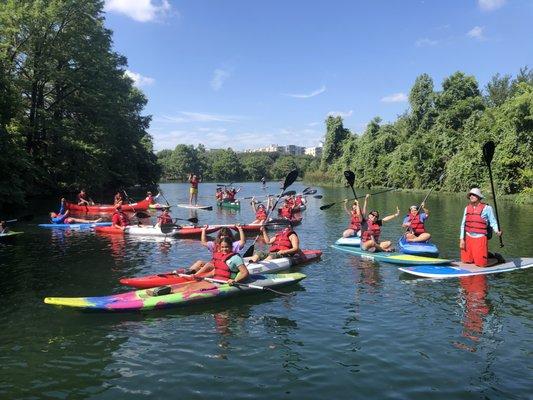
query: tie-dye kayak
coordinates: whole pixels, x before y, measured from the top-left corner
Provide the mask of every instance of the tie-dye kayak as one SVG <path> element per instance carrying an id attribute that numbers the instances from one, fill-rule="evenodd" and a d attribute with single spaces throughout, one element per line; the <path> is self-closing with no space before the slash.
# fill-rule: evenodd
<path id="1" fill-rule="evenodd" d="M 75 298 L 57 297 L 46 297 L 43 302 L 54 305 L 77 308 L 82 310 L 115 312 L 140 311 L 177 307 L 218 300 L 232 296 L 247 293 L 260 292 L 264 290 L 245 286 L 232 286 L 225 284 L 212 283 L 205 281 L 201 281 L 194 283 L 185 283 L 127 292 L 119 294 L 99 297 L 79 297 Z M 297 283 L 307 276 L 300 273 L 290 273 L 287 274 L 251 275 L 246 284 L 268 288 L 275 288 Z"/>

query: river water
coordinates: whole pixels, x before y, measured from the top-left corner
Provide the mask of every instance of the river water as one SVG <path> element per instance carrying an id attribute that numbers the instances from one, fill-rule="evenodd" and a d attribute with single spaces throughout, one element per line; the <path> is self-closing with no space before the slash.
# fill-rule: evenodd
<path id="1" fill-rule="evenodd" d="M 319 206 L 349 196 L 349 189 L 318 188 L 324 199 L 310 198 L 302 225 L 296 228 L 303 247 L 324 250 L 322 261 L 299 269 L 308 276 L 299 284 L 284 290 L 296 293 L 292 298 L 262 293 L 194 307 L 129 314 L 93 314 L 58 308 L 42 303 L 45 296 L 89 296 L 123 292 L 118 278 L 172 270 L 209 255 L 198 241 L 103 237 L 90 232 L 59 232 L 38 228 L 35 224 L 46 221 L 47 204 L 31 211 L 40 216 L 30 223 L 13 226 L 26 232 L 14 245 L 0 245 L 0 325 L 0 399 L 124 399 L 149 398 L 360 399 L 519 399 L 532 397 L 533 270 L 491 276 L 437 281 L 410 278 L 391 265 L 369 262 L 329 247 L 347 225 L 347 217 L 339 205 L 320 212 Z M 458 257 L 458 228 L 466 198 L 434 194 L 427 203 L 432 213 L 427 225 L 444 257 Z M 533 256 L 533 207 L 501 203 L 499 208 L 506 246 L 501 253 L 508 256 Z M 383 216 L 420 201 L 420 194 L 390 193 L 371 197 L 370 208 L 378 208 Z M 200 223 L 250 222 L 254 217 L 246 201 L 240 211 L 198 211 Z M 163 191 L 171 204 L 186 202 L 186 184 L 162 184 Z M 207 183 L 200 186 L 200 203 L 215 204 L 211 197 L 216 185 Z M 397 238 L 401 231 L 399 219 L 384 226 L 384 238 Z M 245 183 L 240 196 L 263 193 L 258 184 Z M 174 208 L 174 217 L 190 218 L 189 210 Z M 271 183 L 267 192 L 279 193 L 278 184 Z M 296 183 L 290 189 L 302 190 L 304 185 Z M 490 247 L 497 251 L 497 240 L 493 239 Z"/>

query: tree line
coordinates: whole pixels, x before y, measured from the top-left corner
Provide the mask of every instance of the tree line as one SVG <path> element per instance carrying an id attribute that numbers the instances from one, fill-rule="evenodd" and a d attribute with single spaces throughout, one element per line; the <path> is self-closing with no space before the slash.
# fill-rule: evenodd
<path id="1" fill-rule="evenodd" d="M 179 144 L 173 150 L 167 149 L 156 153 L 162 169 L 162 179 L 169 180 L 186 181 L 189 172 L 201 175 L 204 180 L 224 182 L 251 181 L 258 181 L 263 177 L 269 180 L 279 180 L 284 178 L 288 172 L 294 169 L 298 169 L 301 177 L 310 169 L 317 169 L 321 159 L 309 156 L 295 156 L 264 152 L 252 153 L 238 153 L 230 148 L 222 149 L 208 150 L 201 144 L 196 147 L 191 145 Z"/>
<path id="2" fill-rule="evenodd" d="M 434 186 L 441 174 L 445 173 L 439 188 L 446 191 L 463 192 L 474 186 L 479 186 L 486 192 L 490 191 L 488 173 L 482 157 L 482 145 L 490 139 L 496 143 L 496 152 L 491 163 L 498 194 L 517 194 L 517 202 L 533 202 L 533 71 L 525 67 L 515 77 L 496 74 L 482 91 L 475 78 L 459 71 L 444 79 L 441 91 L 436 91 L 431 77 L 427 73 L 417 77 L 409 94 L 409 109 L 391 123 L 383 123 L 379 117 L 374 118 L 360 136 L 345 128 L 341 117 L 327 117 L 325 141 L 320 167 L 316 170 L 309 170 L 305 177 L 309 182 L 343 182 L 342 170 L 351 169 L 356 173 L 356 185 L 360 187 L 380 186 L 413 189 L 424 189 Z"/>
<path id="3" fill-rule="evenodd" d="M 21 203 L 26 196 L 71 192 L 83 187 L 92 190 L 124 187 L 139 183 L 149 184 L 158 180 L 161 171 L 147 131 L 151 118 L 142 114 L 147 101 L 144 95 L 133 86 L 132 80 L 125 76 L 127 59 L 112 50 L 112 32 L 104 27 L 103 1 L 97 0 L 51 0 L 47 1 L 23 0 L 8 0 L 0 2 L 0 168 L 0 204 Z"/>

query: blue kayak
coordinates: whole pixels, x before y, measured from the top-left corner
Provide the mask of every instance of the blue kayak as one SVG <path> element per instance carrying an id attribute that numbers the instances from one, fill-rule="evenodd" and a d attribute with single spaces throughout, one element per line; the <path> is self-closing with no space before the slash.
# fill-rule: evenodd
<path id="1" fill-rule="evenodd" d="M 38 225 L 39 227 L 56 229 L 88 229 L 93 228 L 99 226 L 112 226 L 111 222 L 99 222 L 97 223 L 83 223 L 61 224 L 52 224 L 54 223 L 46 224 L 40 224 Z"/>
<path id="2" fill-rule="evenodd" d="M 431 257 L 438 257 L 439 251 L 436 245 L 430 242 L 410 242 L 406 240 L 405 236 L 402 236 L 398 242 L 398 251 L 405 254 L 418 255 L 426 256 Z"/>

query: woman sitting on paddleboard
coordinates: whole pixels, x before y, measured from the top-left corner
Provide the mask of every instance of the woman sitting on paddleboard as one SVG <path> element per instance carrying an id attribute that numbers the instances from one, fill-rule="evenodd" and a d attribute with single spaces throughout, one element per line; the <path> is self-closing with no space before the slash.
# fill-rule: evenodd
<path id="1" fill-rule="evenodd" d="M 421 203 L 420 207 L 414 205 L 410 206 L 409 213 L 404 219 L 402 225 L 408 231 L 404 234 L 408 242 L 424 242 L 429 240 L 431 236 L 425 229 L 425 222 L 429 215 L 429 210 L 425 207 L 425 203 Z M 419 207 L 425 212 L 420 213 Z"/>
<path id="2" fill-rule="evenodd" d="M 244 231 L 240 225 L 235 225 L 239 233 L 239 240 L 235 240 L 233 233 L 231 229 L 227 227 L 223 227 L 219 230 L 215 241 L 207 241 L 207 235 L 206 233 L 207 225 L 202 227 L 201 238 L 201 244 L 206 247 L 212 254 L 216 252 L 219 248 L 221 241 L 225 238 L 229 238 L 232 244 L 232 253 L 238 253 L 242 250 L 244 246 L 246 241 Z M 189 274 L 198 272 L 202 268 L 210 263 L 210 261 L 197 260 L 189 269 Z"/>
<path id="3" fill-rule="evenodd" d="M 362 211 L 356 198 L 354 201 L 350 210 L 347 206 L 348 199 L 344 199 L 344 207 L 346 211 L 350 217 L 350 223 L 348 228 L 344 231 L 342 236 L 346 238 L 346 237 L 359 236 L 360 236 L 360 233 L 362 217 L 366 212 L 367 200 L 370 196 L 370 194 L 366 194 Z"/>
<path id="4" fill-rule="evenodd" d="M 397 212 L 381 219 L 379 219 L 379 212 L 373 209 L 368 215 L 368 219 L 362 222 L 361 245 L 361 249 L 370 252 L 383 251 L 388 252 L 392 251 L 391 245 L 391 241 L 386 241 L 380 242 L 381 228 L 382 224 L 396 218 L 400 213 L 398 205 L 397 208 Z"/>
<path id="5" fill-rule="evenodd" d="M 213 254 L 212 260 L 203 267 L 196 273 L 199 275 L 206 273 L 215 279 L 223 280 L 227 283 L 231 285 L 235 282 L 243 281 L 248 278 L 249 273 L 241 256 L 233 251 L 232 248 L 233 244 L 231 239 L 227 236 L 221 239 Z"/>
<path id="6" fill-rule="evenodd" d="M 290 257 L 298 255 L 302 252 L 299 247 L 299 239 L 297 234 L 292 230 L 292 226 L 290 224 L 289 226 L 276 233 L 275 237 L 269 238 L 265 228 L 261 227 L 264 242 L 271 247 L 266 251 L 256 251 L 250 260 L 250 262 L 256 262 L 260 260 L 270 260 L 285 257 Z"/>

